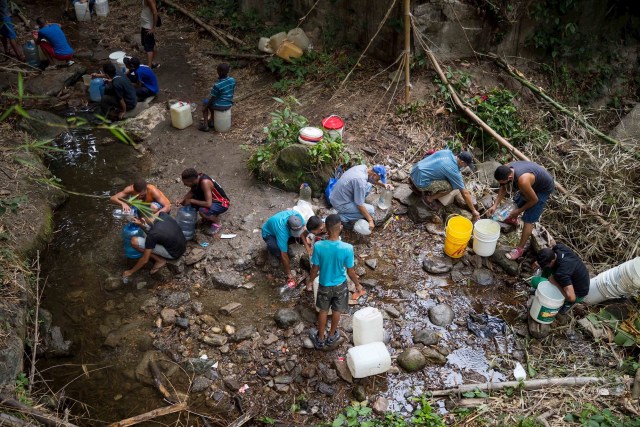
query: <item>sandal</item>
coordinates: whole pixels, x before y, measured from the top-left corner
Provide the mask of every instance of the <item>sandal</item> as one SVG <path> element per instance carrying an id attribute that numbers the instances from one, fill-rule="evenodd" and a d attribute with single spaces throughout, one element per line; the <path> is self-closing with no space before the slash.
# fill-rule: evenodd
<path id="1" fill-rule="evenodd" d="M 201 131 L 205 132 L 209 132 L 210 128 L 207 125 L 203 124 L 201 125 L 200 125 L 198 129 Z"/>
<path id="2" fill-rule="evenodd" d="M 523 255 L 524 249 L 525 248 L 521 248 L 517 247 L 518 248 L 515 248 L 507 254 L 505 255 L 507 259 L 513 260 L 517 260 L 518 259 Z"/>
<path id="3" fill-rule="evenodd" d="M 309 337 L 313 344 L 315 348 L 315 349 L 319 350 L 325 347 L 325 340 L 320 340 L 318 333 L 319 332 L 315 330 L 311 330 L 309 333 Z"/>
<path id="4" fill-rule="evenodd" d="M 324 344 L 328 347 L 332 346 L 338 343 L 340 343 L 339 342 L 341 338 L 340 334 L 337 330 L 333 335 L 327 338 L 326 339 Z"/>

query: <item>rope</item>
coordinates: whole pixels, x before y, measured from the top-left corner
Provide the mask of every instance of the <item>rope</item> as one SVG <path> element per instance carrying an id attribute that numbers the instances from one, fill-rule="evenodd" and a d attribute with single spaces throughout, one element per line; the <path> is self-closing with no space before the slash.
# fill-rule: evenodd
<path id="1" fill-rule="evenodd" d="M 316 1 L 311 8 L 298 22 L 298 24 L 296 28 L 299 28 L 303 22 L 315 8 L 319 2 L 321 0 L 316 0 Z"/>

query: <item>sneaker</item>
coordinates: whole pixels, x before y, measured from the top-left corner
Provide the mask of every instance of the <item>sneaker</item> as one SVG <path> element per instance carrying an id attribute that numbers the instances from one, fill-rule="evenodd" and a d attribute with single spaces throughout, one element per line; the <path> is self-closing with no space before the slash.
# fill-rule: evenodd
<path id="1" fill-rule="evenodd" d="M 156 69 L 160 67 L 160 63 L 153 63 L 151 67 L 152 69 Z"/>
<path id="2" fill-rule="evenodd" d="M 339 331 L 336 331 L 332 336 L 328 337 L 325 341 L 325 345 L 329 347 L 334 345 L 338 343 L 340 341 L 341 337 Z"/>
<path id="3" fill-rule="evenodd" d="M 206 230 L 205 229 L 205 234 L 211 236 L 215 235 L 216 234 L 220 231 L 222 227 L 218 224 L 212 223 L 210 227 Z"/>
<path id="4" fill-rule="evenodd" d="M 67 62 L 67 66 L 72 66 L 75 62 L 76 61 L 70 60 Z"/>
<path id="5" fill-rule="evenodd" d="M 524 248 L 521 248 L 517 247 L 515 248 L 507 254 L 505 255 L 507 259 L 513 260 L 517 260 L 518 259 L 522 256 L 524 252 Z"/>
<path id="6" fill-rule="evenodd" d="M 325 340 L 320 340 L 318 333 L 319 332 L 315 330 L 311 330 L 309 333 L 309 337 L 313 344 L 315 348 L 319 350 L 325 347 Z"/>
<path id="7" fill-rule="evenodd" d="M 210 128 L 207 126 L 203 124 L 201 125 L 200 125 L 198 129 L 201 131 L 205 132 L 209 132 Z"/>

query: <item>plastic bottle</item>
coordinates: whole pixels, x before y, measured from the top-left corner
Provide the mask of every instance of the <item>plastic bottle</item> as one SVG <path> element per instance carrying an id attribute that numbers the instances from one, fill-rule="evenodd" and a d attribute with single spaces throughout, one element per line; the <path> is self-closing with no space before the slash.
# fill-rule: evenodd
<path id="1" fill-rule="evenodd" d="M 144 237 L 144 232 L 139 226 L 132 222 L 129 222 L 123 229 L 121 235 L 123 240 L 125 256 L 130 259 L 138 259 L 142 257 L 142 253 L 136 250 L 131 244 L 131 237 Z"/>
<path id="2" fill-rule="evenodd" d="M 388 189 L 384 189 L 381 193 L 378 201 L 378 205 L 380 209 L 385 210 L 389 209 L 391 206 L 393 197 L 393 193 L 389 190 Z"/>
<path id="3" fill-rule="evenodd" d="M 190 105 L 191 107 L 191 112 L 194 113 L 197 109 L 197 103 L 193 102 L 192 101 Z"/>
<path id="4" fill-rule="evenodd" d="M 306 203 L 311 203 L 312 194 L 312 190 L 308 183 L 304 183 L 300 185 L 299 196 L 299 200 L 302 200 L 308 202 Z"/>
<path id="5" fill-rule="evenodd" d="M 26 61 L 30 66 L 38 68 L 40 66 L 40 62 L 39 58 L 38 49 L 35 43 L 31 40 L 23 45 L 23 49 Z"/>
<path id="6" fill-rule="evenodd" d="M 100 102 L 104 93 L 104 81 L 101 77 L 92 79 L 89 88 L 90 101 L 94 102 Z"/>
<path id="7" fill-rule="evenodd" d="M 492 220 L 501 222 L 505 220 L 509 215 L 516 207 L 514 203 L 513 202 L 509 202 L 502 205 L 495 211 L 493 217 L 492 215 Z"/>
<path id="8" fill-rule="evenodd" d="M 125 212 L 124 210 L 120 208 L 114 209 L 113 213 L 112 214 L 114 218 L 123 219 L 121 218 L 130 219 L 137 216 L 137 208 L 133 207 L 132 206 L 130 212 Z"/>
<path id="9" fill-rule="evenodd" d="M 195 233 L 196 224 L 197 218 L 197 214 L 196 209 L 190 206 L 184 206 L 179 209 L 176 217 L 176 221 L 181 229 L 184 235 L 186 240 L 190 240 L 194 237 Z"/>

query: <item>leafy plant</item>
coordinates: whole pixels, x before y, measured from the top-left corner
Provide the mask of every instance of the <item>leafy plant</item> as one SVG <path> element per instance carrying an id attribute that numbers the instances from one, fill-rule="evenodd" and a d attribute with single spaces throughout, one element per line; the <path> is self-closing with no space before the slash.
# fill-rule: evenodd
<path id="1" fill-rule="evenodd" d="M 25 405 L 32 406 L 33 404 L 28 392 L 29 380 L 24 372 L 20 372 L 17 377 L 15 381 L 15 393 L 19 401 Z"/>
<path id="2" fill-rule="evenodd" d="M 420 408 L 416 410 L 410 420 L 411 426 L 439 427 L 447 427 L 443 420 L 438 414 L 434 413 L 432 409 L 425 396 L 422 396 L 419 398 L 414 399 L 420 402 Z"/>
<path id="3" fill-rule="evenodd" d="M 348 71 L 353 65 L 355 60 L 351 55 L 347 55 L 344 51 L 337 50 L 331 53 L 327 53 L 322 51 L 311 50 L 306 52 L 299 58 L 292 58 L 290 62 L 286 61 L 279 57 L 275 56 L 268 62 L 267 67 L 278 76 L 279 81 L 273 84 L 273 87 L 280 92 L 285 92 L 299 87 L 307 81 L 321 81 L 328 85 L 337 83 L 343 79 Z"/>
<path id="4" fill-rule="evenodd" d="M 447 67 L 445 74 L 446 79 L 449 83 L 459 94 L 463 94 L 471 85 L 471 78 L 470 74 L 460 70 L 454 70 L 450 67 Z M 443 98 L 446 103 L 446 107 L 449 111 L 453 111 L 455 109 L 455 105 L 450 93 L 445 83 L 436 75 L 434 82 L 437 88 L 437 93 L 433 96 Z"/>
<path id="5" fill-rule="evenodd" d="M 476 388 L 474 390 L 463 393 L 463 396 L 469 398 L 485 398 L 489 397 L 487 393 Z"/>
<path id="6" fill-rule="evenodd" d="M 344 412 L 339 414 L 331 423 L 331 427 L 341 427 L 345 425 L 352 427 L 371 427 L 375 426 L 374 421 L 370 419 L 373 410 L 365 405 L 367 404 L 361 404 L 356 402 L 352 406 L 348 406 Z"/>
<path id="7" fill-rule="evenodd" d="M 533 417 L 524 417 L 519 419 L 517 425 L 516 423 L 516 427 L 544 427 L 544 423 Z"/>
<path id="8" fill-rule="evenodd" d="M 349 163 L 350 157 L 348 153 L 344 151 L 344 146 L 341 136 L 333 137 L 327 133 L 324 133 L 323 139 L 321 141 L 309 148 L 309 153 L 315 165 L 318 166 L 326 164 L 336 167 L 341 164 Z"/>
<path id="9" fill-rule="evenodd" d="M 640 418 L 632 418 L 625 416 L 620 417 L 616 415 L 609 409 L 605 409 L 601 410 L 590 403 L 585 403 L 581 411 L 577 414 L 569 413 L 564 417 L 564 421 L 571 422 L 579 422 L 584 427 L 640 427 Z"/>

